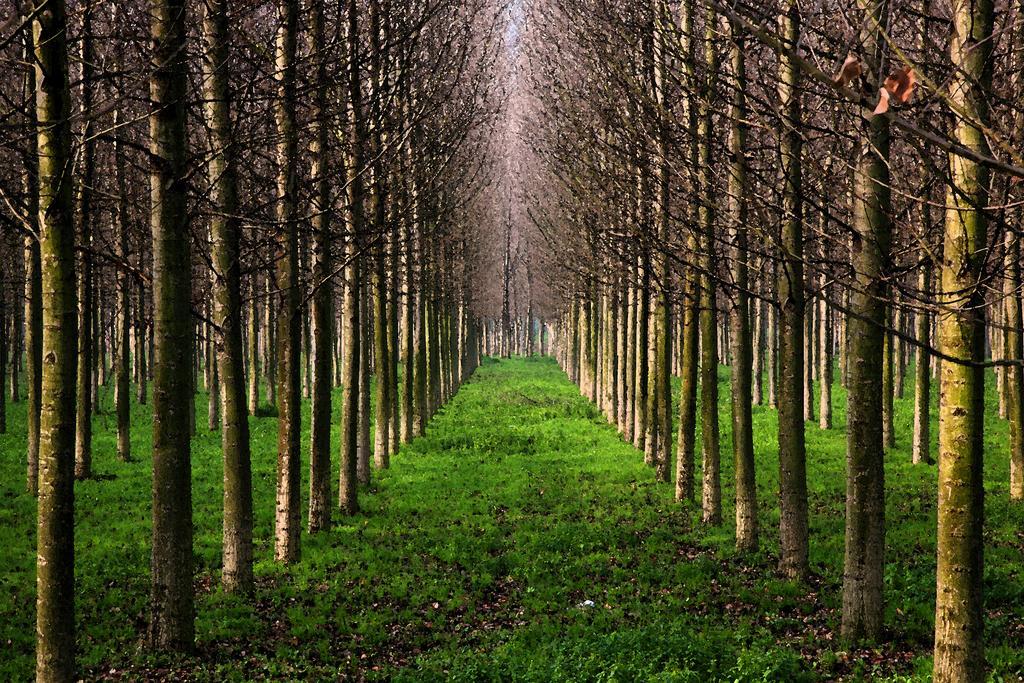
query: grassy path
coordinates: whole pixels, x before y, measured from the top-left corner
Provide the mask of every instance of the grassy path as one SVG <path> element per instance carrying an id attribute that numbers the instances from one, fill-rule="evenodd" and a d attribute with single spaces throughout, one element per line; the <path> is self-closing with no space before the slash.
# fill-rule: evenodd
<path id="1" fill-rule="evenodd" d="M 765 551 L 743 561 L 731 556 L 731 524 L 715 531 L 695 527 L 693 514 L 672 502 L 672 486 L 656 484 L 640 453 L 624 444 L 551 360 L 488 361 L 431 423 L 427 435 L 404 449 L 361 496 L 365 512 L 316 537 L 303 536 L 302 562 L 285 570 L 270 561 L 276 424 L 273 418 L 253 418 L 258 591 L 250 601 L 218 591 L 221 476 L 218 436 L 201 429 L 194 442 L 194 485 L 198 591 L 198 657 L 190 660 L 154 660 L 137 647 L 145 623 L 149 527 L 149 429 L 147 407 L 135 407 L 134 464 L 115 463 L 112 417 L 97 418 L 96 461 L 103 478 L 77 484 L 79 656 L 85 677 L 160 677 L 175 673 L 197 680 L 321 678 L 411 680 L 811 680 L 874 675 L 902 680 L 928 668 L 934 563 L 933 472 L 893 461 L 889 603 L 892 642 L 879 649 L 849 653 L 835 639 L 842 550 L 842 426 L 826 434 L 808 426 L 816 581 L 809 589 L 794 587 L 773 577 L 776 513 L 773 412 L 757 409 L 758 469 Z M 33 500 L 22 492 L 23 403 L 15 408 L 11 433 L 0 437 L 0 680 L 20 680 L 32 674 L 34 551 Z M 1008 674 L 1024 666 L 1024 589 L 1021 585 L 1021 514 L 995 502 L 990 515 L 994 549 L 988 552 L 991 656 L 998 670 Z M 731 514 L 731 462 L 723 456 L 727 519 Z"/>

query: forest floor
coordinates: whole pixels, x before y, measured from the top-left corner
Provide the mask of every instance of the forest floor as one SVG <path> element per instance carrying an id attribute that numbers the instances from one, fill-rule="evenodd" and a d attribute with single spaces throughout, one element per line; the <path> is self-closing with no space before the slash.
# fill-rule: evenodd
<path id="1" fill-rule="evenodd" d="M 302 535 L 302 561 L 285 569 L 271 561 L 276 425 L 274 417 L 252 417 L 258 586 L 252 597 L 229 595 L 218 589 L 221 491 L 219 435 L 205 430 L 205 395 L 198 402 L 200 430 L 193 443 L 193 484 L 197 586 L 197 654 L 170 660 L 147 654 L 140 645 L 146 622 L 150 523 L 149 408 L 133 406 L 135 463 L 117 463 L 109 390 L 102 390 L 107 411 L 96 417 L 95 479 L 76 484 L 78 658 L 84 679 L 246 680 L 250 679 L 798 681 L 847 679 L 923 680 L 930 672 L 935 553 L 935 467 L 909 464 L 910 400 L 897 401 L 898 447 L 887 454 L 887 641 L 875 648 L 848 649 L 838 637 L 843 548 L 845 395 L 837 389 L 835 429 L 807 425 L 813 578 L 809 585 L 795 585 L 776 577 L 777 471 L 774 410 L 754 407 L 762 551 L 740 558 L 733 553 L 732 474 L 727 368 L 720 372 L 725 525 L 710 530 L 699 525 L 699 511 L 674 503 L 672 484 L 657 484 L 639 452 L 625 444 L 549 358 L 487 362 L 431 422 L 426 436 L 405 447 L 361 495 L 362 513 L 317 536 Z M 24 402 L 12 406 L 9 432 L 0 439 L 0 680 L 28 680 L 34 668 L 34 500 L 24 492 Z M 1006 425 L 992 414 L 987 424 L 986 621 L 989 663 L 995 680 L 1018 680 L 1024 673 L 1024 509 L 1007 503 Z"/>

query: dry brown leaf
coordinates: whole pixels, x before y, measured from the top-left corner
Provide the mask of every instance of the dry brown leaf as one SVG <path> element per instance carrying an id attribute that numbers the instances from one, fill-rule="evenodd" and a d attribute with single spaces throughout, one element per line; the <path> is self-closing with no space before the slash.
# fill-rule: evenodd
<path id="1" fill-rule="evenodd" d="M 912 68 L 908 67 L 904 67 L 893 72 L 884 80 L 884 87 L 900 104 L 906 104 L 911 99 L 916 83 L 915 75 Z"/>
<path id="2" fill-rule="evenodd" d="M 849 53 L 838 73 L 833 80 L 837 86 L 846 87 L 853 80 L 861 75 L 862 71 L 862 66 L 858 57 L 852 53 Z"/>
<path id="3" fill-rule="evenodd" d="M 879 88 L 879 100 L 873 112 L 874 115 L 880 115 L 885 113 L 889 110 L 890 98 L 890 92 L 884 88 Z"/>

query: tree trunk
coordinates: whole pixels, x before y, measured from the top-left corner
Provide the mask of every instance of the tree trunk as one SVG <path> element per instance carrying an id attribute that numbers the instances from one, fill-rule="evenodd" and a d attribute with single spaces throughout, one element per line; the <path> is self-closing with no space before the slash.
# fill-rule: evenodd
<path id="1" fill-rule="evenodd" d="M 208 381 L 208 409 L 207 414 L 209 431 L 217 431 L 220 426 L 220 390 L 219 371 L 217 361 L 216 346 L 213 338 L 215 333 L 214 326 L 207 323 L 206 327 L 208 336 L 205 344 L 206 352 L 206 361 Z"/>
<path id="2" fill-rule="evenodd" d="M 193 341 L 194 332 L 191 313 L 191 267 L 186 189 L 188 171 L 186 117 L 187 66 L 185 3 L 181 0 L 153 0 L 150 7 L 154 70 L 150 79 L 150 96 L 154 107 L 150 115 L 151 147 L 151 217 L 153 252 L 153 506 L 150 646 L 156 650 L 189 651 L 194 645 L 194 609 L 190 442 L 190 406 L 192 402 Z"/>
<path id="3" fill-rule="evenodd" d="M 649 387 L 649 324 L 650 280 L 647 253 L 642 253 L 638 258 L 638 273 L 639 287 L 638 296 L 637 345 L 638 356 L 636 361 L 637 377 L 637 390 L 636 413 L 634 428 L 634 446 L 647 453 L 646 444 L 648 425 L 650 419 L 648 399 Z"/>
<path id="4" fill-rule="evenodd" d="M 331 175 L 328 170 L 328 101 L 329 87 L 326 57 L 317 53 L 324 43 L 325 34 L 322 3 L 312 3 L 309 7 L 309 49 L 315 60 L 315 71 L 311 118 L 312 133 L 310 174 L 314 191 L 310 209 L 312 213 L 312 276 L 314 291 L 312 302 L 312 369 L 308 528 L 311 534 L 331 527 L 331 444 L 333 320 L 333 282 L 329 278 L 333 269 L 331 237 L 332 220 L 330 186 Z"/>
<path id="5" fill-rule="evenodd" d="M 360 293 L 360 315 L 359 330 L 361 335 L 360 346 L 360 368 L 358 410 L 359 415 L 357 447 L 357 482 L 364 486 L 370 483 L 371 431 L 371 403 L 370 399 L 373 355 L 373 336 L 374 316 L 370 306 L 370 281 L 363 281 Z"/>
<path id="6" fill-rule="evenodd" d="M 818 317 L 820 348 L 819 361 L 819 407 L 818 416 L 819 428 L 823 430 L 831 429 L 833 416 L 832 401 L 833 366 L 833 339 L 832 308 L 828 303 L 824 286 L 818 304 Z M 826 228 L 828 223 L 826 219 Z"/>
<path id="7" fill-rule="evenodd" d="M 120 462 L 129 462 L 131 458 L 130 408 L 131 396 L 131 380 L 129 360 L 129 347 L 131 331 L 131 275 L 122 266 L 117 272 L 118 309 L 117 314 L 115 344 L 116 349 L 115 364 L 116 383 L 115 388 L 115 407 L 117 427 L 117 454 Z M 113 148 L 116 180 L 119 191 L 114 217 L 117 235 L 118 256 L 127 265 L 129 256 L 129 224 L 124 152 L 124 146 L 119 139 L 114 139 Z M 114 111 L 114 125 L 115 129 L 123 122 L 123 116 L 120 105 Z M 119 6 L 115 10 L 116 15 L 115 24 L 120 30 L 124 25 L 122 11 Z M 120 80 L 117 84 L 117 98 L 123 94 Z M 117 70 L 121 70 L 122 66 L 118 57 Z"/>
<path id="8" fill-rule="evenodd" d="M 804 337 L 805 341 L 804 350 L 803 394 L 804 421 L 815 421 L 813 376 L 815 365 L 815 355 L 814 351 L 815 341 L 815 321 L 816 301 L 812 298 L 806 305 L 804 313 Z M 808 288 L 812 284 L 808 282 Z"/>
<path id="9" fill-rule="evenodd" d="M 937 559 L 937 586 L 934 659 L 934 680 L 938 683 L 984 679 L 983 628 L 983 541 L 984 497 L 983 464 L 984 413 L 984 370 L 979 366 L 946 361 L 941 363 Z M 945 308 L 939 322 L 939 349 L 950 358 L 976 364 L 984 360 L 983 271 L 987 228 L 985 211 L 988 204 L 989 170 L 952 152 L 949 156 L 951 185 L 946 198 L 945 233 L 940 295 Z M 991 0 L 953 0 L 951 55 L 955 70 L 949 90 L 952 105 L 964 118 L 958 117 L 953 135 L 960 145 L 986 156 L 990 152 L 983 128 L 989 124 L 988 100 L 992 77 L 993 7 Z"/>
<path id="10" fill-rule="evenodd" d="M 802 579 L 808 575 L 808 521 L 805 442 L 803 412 L 804 286 L 803 277 L 803 218 L 801 112 L 799 67 L 788 51 L 780 54 L 778 91 L 786 129 L 779 142 L 783 173 L 782 270 L 777 284 L 780 314 L 779 327 L 779 377 L 778 381 L 780 490 L 780 570 L 787 578 Z M 798 50 L 801 34 L 799 6 L 795 0 L 787 0 L 780 19 L 782 40 L 787 50 Z"/>
<path id="11" fill-rule="evenodd" d="M 237 168 L 234 155 L 231 116 L 232 102 L 230 60 L 229 0 L 209 0 L 203 26 L 205 46 L 204 76 L 205 114 L 212 147 L 208 169 L 215 205 L 219 208 L 210 221 L 215 274 L 214 285 L 214 321 L 219 328 L 215 365 L 221 379 L 221 437 L 224 473 L 222 552 L 223 556 L 222 584 L 227 591 L 248 591 L 253 585 L 253 509 L 250 438 L 245 389 L 240 249 L 241 227 L 237 218 L 238 206 Z M 258 408 L 258 357 L 254 344 L 258 333 L 256 325 L 251 325 L 251 378 L 257 382 L 255 395 L 249 397 Z M 258 321 L 254 295 L 251 322 Z"/>
<path id="12" fill-rule="evenodd" d="M 415 342 L 416 298 L 414 275 L 414 259 L 413 246 L 419 220 L 419 208 L 418 189 L 415 176 L 411 169 L 415 162 L 413 148 L 412 135 L 409 134 L 403 146 L 402 176 L 408 184 L 408 199 L 411 209 L 409 214 L 402 222 L 401 244 L 403 289 L 405 293 L 402 301 L 401 342 L 403 369 L 401 393 L 401 442 L 408 443 L 415 437 L 414 414 L 414 403 L 415 387 L 414 382 L 416 347 Z M 402 115 L 404 125 L 408 128 L 410 115 L 407 89 L 403 89 Z"/>
<path id="13" fill-rule="evenodd" d="M 42 266 L 42 352 L 47 361 L 41 368 L 41 381 L 37 539 L 36 651 L 36 680 L 59 682 L 75 680 L 74 551 L 74 494 L 77 334 L 74 207 L 68 178 L 72 170 L 69 87 L 65 5 L 61 0 L 44 0 L 41 12 L 34 13 L 33 26 L 35 64 L 39 202 L 38 211 L 39 246 Z"/>
<path id="14" fill-rule="evenodd" d="M 738 552 L 752 552 L 758 548 L 758 527 L 752 417 L 752 341 L 751 337 L 747 237 L 748 214 L 746 199 L 747 188 L 746 179 L 746 78 L 745 41 L 741 29 L 731 22 L 727 22 L 731 56 L 732 98 L 729 118 L 732 124 L 729 146 L 730 150 L 729 197 L 728 203 L 731 226 L 732 248 L 731 261 L 733 285 L 735 289 L 729 321 L 732 345 L 731 396 L 735 490 L 736 547 Z"/>
<path id="15" fill-rule="evenodd" d="M 8 328 L 6 306 L 6 292 L 14 289 L 0 277 L 0 284 L 4 288 L 0 292 L 0 434 L 5 434 L 7 430 L 7 416 L 6 412 L 8 363 L 8 330 L 16 334 L 16 324 L 12 315 L 12 324 Z M 15 366 L 17 361 L 12 356 L 11 369 Z M 6 250 L 7 244 L 0 243 Z"/>
<path id="16" fill-rule="evenodd" d="M 654 282 L 652 318 L 653 343 L 651 347 L 654 355 L 652 365 L 654 375 L 649 381 L 652 398 L 650 421 L 656 436 L 653 451 L 656 480 L 667 483 L 670 479 L 669 471 L 671 456 L 671 328 L 669 315 L 667 255 L 659 248 L 652 256 Z M 670 197 L 671 181 L 668 155 L 667 104 L 667 43 L 671 21 L 666 0 L 655 0 L 654 61 L 654 85 L 659 114 L 659 125 L 657 129 L 657 162 L 655 166 L 656 196 L 654 213 L 657 237 L 662 244 L 669 239 L 670 219 Z"/>
<path id="17" fill-rule="evenodd" d="M 363 187 L 362 183 L 364 135 L 360 74 L 359 31 L 358 26 L 359 0 L 346 0 L 346 47 L 348 59 L 347 85 L 348 97 L 347 107 L 348 131 L 351 140 L 347 169 L 349 227 L 352 236 L 346 243 L 345 257 L 344 310 L 343 332 L 344 343 L 342 448 L 339 493 L 339 507 L 343 515 L 353 515 L 358 512 L 357 477 L 359 410 L 362 347 L 359 317 L 361 284 L 358 240 L 363 231 Z"/>
<path id="18" fill-rule="evenodd" d="M 248 353 L 249 358 L 248 393 L 248 410 L 251 415 L 258 415 L 260 407 L 260 397 L 261 363 L 259 346 L 260 332 L 259 287 L 259 277 L 257 272 L 252 273 L 249 313 Z"/>
<path id="19" fill-rule="evenodd" d="M 702 232 L 700 294 L 701 412 L 703 481 L 702 498 L 702 519 L 705 524 L 717 526 L 721 523 L 722 511 L 721 497 L 720 442 L 718 411 L 718 323 L 715 281 L 715 213 L 713 207 L 714 190 L 711 169 L 711 151 L 713 131 L 713 114 L 709 100 L 714 94 L 719 61 L 717 49 L 713 42 L 715 37 L 715 13 L 709 9 L 706 20 L 705 37 L 707 76 L 698 133 L 700 182 L 704 200 L 699 208 L 700 222 Z"/>
<path id="20" fill-rule="evenodd" d="M 1005 390 L 1010 438 L 1010 499 L 1017 501 L 1024 501 L 1024 379 L 1020 363 L 1024 358 L 1024 340 L 1022 336 L 1022 316 L 1020 292 L 1021 281 L 1020 266 L 1020 239 L 1015 230 L 1008 228 L 1005 232 L 1004 242 L 1005 248 L 1004 271 L 1005 347 L 1008 360 L 1017 362 L 1004 368 Z"/>
<path id="21" fill-rule="evenodd" d="M 277 152 L 277 209 L 278 231 L 276 243 L 276 282 L 279 299 L 277 320 L 277 397 L 278 419 L 277 476 L 275 522 L 275 560 L 285 563 L 296 562 L 300 556 L 301 417 L 300 408 L 301 397 L 300 372 L 302 333 L 298 268 L 298 219 L 296 215 L 296 194 L 297 132 L 295 119 L 296 97 L 296 57 L 298 0 L 278 0 L 277 6 L 280 23 L 276 40 L 276 77 L 278 88 L 276 107 L 276 121 L 279 140 Z"/>
<path id="22" fill-rule="evenodd" d="M 764 387 L 763 383 L 765 334 L 764 327 L 764 302 L 759 298 L 755 297 L 751 304 L 753 321 L 752 322 L 752 404 L 758 406 L 764 404 Z"/>
<path id="23" fill-rule="evenodd" d="M 26 411 L 27 465 L 26 489 L 30 494 L 36 495 L 38 491 L 40 435 L 40 418 L 42 390 L 42 357 L 43 317 L 42 290 L 42 267 L 39 242 L 36 236 L 27 236 L 24 241 L 25 285 L 25 324 L 24 345 L 26 349 L 27 401 Z M 31 225 L 39 230 L 39 195 L 37 154 L 27 155 L 25 188 L 28 201 Z M 29 69 L 27 78 L 31 86 L 29 92 L 35 92 L 35 69 Z M 26 51 L 31 53 L 33 49 L 30 33 L 26 32 Z M 30 115 L 32 130 L 36 129 L 36 111 L 33 107 Z"/>
<path id="24" fill-rule="evenodd" d="M 880 389 L 882 400 L 881 411 L 881 421 L 883 436 L 883 445 L 887 450 L 895 447 L 894 406 L 894 396 L 895 392 L 894 381 L 894 335 L 888 330 L 892 325 L 892 304 L 886 307 L 882 325 L 885 329 L 883 341 L 882 363 L 880 368 L 881 384 Z M 851 344 L 851 348 L 856 343 L 855 339 Z M 886 292 L 882 292 L 880 296 L 885 296 Z M 855 361 L 855 357 L 850 359 Z"/>
<path id="25" fill-rule="evenodd" d="M 931 322 L 929 313 L 923 308 L 915 313 L 916 335 L 918 341 L 915 360 L 915 386 L 914 429 L 912 447 L 912 460 L 913 464 L 931 463 L 930 448 L 930 430 L 931 356 L 928 349 L 931 345 Z M 919 268 L 919 286 L 921 298 L 927 298 L 931 290 L 931 263 L 925 260 Z"/>
<path id="26" fill-rule="evenodd" d="M 853 642 L 874 642 L 881 636 L 883 621 L 883 595 L 885 516 L 883 428 L 886 399 L 891 408 L 892 385 L 884 386 L 884 365 L 889 363 L 891 380 L 891 336 L 887 330 L 887 277 L 889 272 L 892 237 L 889 161 L 889 124 L 885 116 L 862 117 L 859 156 L 854 172 L 852 209 L 854 228 L 852 250 L 855 285 L 851 288 L 848 348 L 847 469 L 842 636 Z M 865 17 L 861 41 L 869 47 L 868 58 L 871 70 L 881 61 L 883 41 L 876 27 L 888 24 L 888 8 L 885 0 L 867 0 L 863 6 Z M 876 84 L 865 81 L 865 90 L 873 91 Z"/>
<path id="27" fill-rule="evenodd" d="M 146 305 L 145 288 L 140 277 L 137 284 L 136 321 L 135 327 L 136 337 L 135 371 L 137 376 L 136 381 L 136 400 L 141 405 L 145 405 L 147 400 L 149 372 L 147 346 L 151 335 L 147 334 L 148 322 L 146 314 Z M 141 248 L 138 260 L 138 266 L 141 272 L 143 266 L 143 257 Z"/>
<path id="28" fill-rule="evenodd" d="M 92 476 L 93 340 L 93 306 L 92 249 L 93 190 L 95 171 L 95 143 L 91 118 L 93 114 L 93 73 L 95 60 L 92 24 L 93 7 L 92 0 L 87 0 L 82 7 L 81 60 L 81 113 L 83 121 L 81 135 L 81 175 L 78 181 L 78 199 L 79 243 L 82 250 L 80 262 L 78 301 L 79 306 L 76 425 L 75 479 L 86 479 Z"/>

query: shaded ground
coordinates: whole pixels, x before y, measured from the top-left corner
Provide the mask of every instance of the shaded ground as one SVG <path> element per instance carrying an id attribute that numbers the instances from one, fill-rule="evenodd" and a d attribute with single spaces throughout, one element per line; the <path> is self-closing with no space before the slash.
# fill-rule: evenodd
<path id="1" fill-rule="evenodd" d="M 304 535 L 301 562 L 285 570 L 270 561 L 276 426 L 274 418 L 253 418 L 258 590 L 249 600 L 218 591 L 221 477 L 218 435 L 201 430 L 193 445 L 198 604 L 198 652 L 194 658 L 159 660 L 142 652 L 148 573 L 149 513 L 149 415 L 146 407 L 135 407 L 134 464 L 116 463 L 112 415 L 97 416 L 95 464 L 104 478 L 77 484 L 79 660 L 84 678 L 217 680 L 260 678 L 526 680 L 720 680 L 919 679 L 929 671 L 934 579 L 934 468 L 910 466 L 906 442 L 887 456 L 889 541 L 887 573 L 889 643 L 876 649 L 848 651 L 837 639 L 843 539 L 844 395 L 837 393 L 837 428 L 826 433 L 808 424 L 814 579 L 809 587 L 795 586 L 774 577 L 777 474 L 774 410 L 755 408 L 763 551 L 740 559 L 732 554 L 731 466 L 726 371 L 721 376 L 726 527 L 703 530 L 696 514 L 673 503 L 671 485 L 655 483 L 639 452 L 624 444 L 550 360 L 488 361 L 431 424 L 427 436 L 405 448 L 361 496 L 364 512 L 315 537 Z M 0 680 L 28 679 L 33 667 L 34 503 L 23 491 L 24 403 L 13 408 L 11 432 L 0 439 Z M 988 655 L 996 675 L 1012 681 L 1024 671 L 1024 511 L 1006 503 L 1006 425 L 991 418 L 989 433 L 987 552 Z M 909 441 L 909 401 L 897 403 L 898 435 Z"/>

